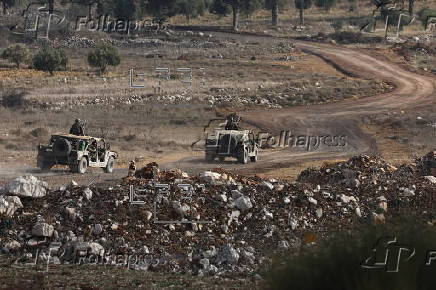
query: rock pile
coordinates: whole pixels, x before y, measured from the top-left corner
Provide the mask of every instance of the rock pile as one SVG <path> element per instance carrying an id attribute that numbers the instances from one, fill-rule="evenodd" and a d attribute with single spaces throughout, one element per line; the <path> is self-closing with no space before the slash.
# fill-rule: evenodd
<path id="1" fill-rule="evenodd" d="M 357 156 L 347 161 L 308 169 L 302 172 L 297 182 L 292 182 L 241 176 L 219 169 L 214 169 L 195 176 L 189 176 L 180 170 L 162 171 L 156 172 L 157 164 L 148 165 L 144 171 L 148 174 L 124 179 L 114 186 L 103 185 L 86 187 L 68 185 L 58 190 L 49 192 L 42 198 L 23 197 L 20 204 L 17 196 L 7 195 L 0 196 L 0 250 L 17 258 L 18 263 L 31 261 L 37 255 L 42 255 L 41 261 L 53 263 L 94 263 L 106 265 L 116 265 L 139 270 L 163 271 L 201 275 L 222 275 L 226 273 L 252 273 L 271 258 L 272 253 L 293 248 L 305 243 L 311 243 L 332 233 L 347 229 L 357 229 L 365 223 L 383 223 L 402 212 L 413 213 L 426 223 L 434 223 L 433 202 L 436 178 L 429 175 L 422 176 L 415 167 L 407 165 L 395 167 L 377 157 Z"/>

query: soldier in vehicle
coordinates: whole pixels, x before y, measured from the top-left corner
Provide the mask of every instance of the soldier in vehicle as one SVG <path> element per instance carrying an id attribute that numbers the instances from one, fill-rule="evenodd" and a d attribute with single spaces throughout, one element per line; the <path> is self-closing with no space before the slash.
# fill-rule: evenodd
<path id="1" fill-rule="evenodd" d="M 229 115 L 226 118 L 227 120 L 225 128 L 227 130 L 239 130 L 239 128 L 238 124 L 240 121 L 241 117 L 234 113 Z"/>
<path id="2" fill-rule="evenodd" d="M 76 119 L 74 124 L 72 126 L 70 130 L 70 134 L 76 135 L 79 136 L 84 136 L 84 133 L 83 126 L 80 120 L 78 119 Z"/>

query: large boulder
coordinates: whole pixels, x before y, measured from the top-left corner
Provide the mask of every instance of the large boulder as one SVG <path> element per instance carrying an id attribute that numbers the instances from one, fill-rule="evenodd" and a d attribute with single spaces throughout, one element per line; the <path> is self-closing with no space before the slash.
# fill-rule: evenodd
<path id="1" fill-rule="evenodd" d="M 31 175 L 27 175 L 25 176 L 19 177 L 15 179 L 6 185 L 6 190 L 9 194 L 22 197 L 30 197 L 37 198 L 44 197 L 47 193 L 48 189 L 48 185 L 46 182 L 38 180 L 37 178 Z"/>
<path id="2" fill-rule="evenodd" d="M 217 262 L 220 264 L 222 263 L 233 264 L 237 264 L 240 256 L 236 249 L 231 246 L 233 245 L 228 244 L 224 246 L 223 246 L 218 254 L 217 258 Z"/>
<path id="3" fill-rule="evenodd" d="M 9 217 L 13 216 L 13 215 L 17 209 L 22 208 L 23 206 L 19 197 L 15 196 L 0 196 L 0 215 L 5 215 Z"/>
<path id="4" fill-rule="evenodd" d="M 222 184 L 221 178 L 222 180 L 222 175 L 219 173 L 210 171 L 206 171 L 201 173 L 200 173 L 199 177 L 201 181 L 209 184 L 214 185 Z"/>

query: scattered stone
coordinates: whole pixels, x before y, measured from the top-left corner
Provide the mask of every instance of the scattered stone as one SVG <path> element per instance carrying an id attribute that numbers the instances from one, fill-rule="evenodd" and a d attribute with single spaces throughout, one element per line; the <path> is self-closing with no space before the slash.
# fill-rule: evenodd
<path id="1" fill-rule="evenodd" d="M 238 209 L 243 210 L 241 211 L 247 210 L 253 207 L 252 203 L 251 202 L 250 198 L 243 196 L 242 196 L 235 200 L 235 205 Z"/>
<path id="2" fill-rule="evenodd" d="M 19 197 L 15 196 L 0 196 L 0 215 L 5 215 L 9 217 L 13 216 L 17 209 L 22 208 L 23 208 L 23 206 Z"/>
<path id="3" fill-rule="evenodd" d="M 48 188 L 48 184 L 46 182 L 38 180 L 37 178 L 31 175 L 27 175 L 25 176 L 19 177 L 15 179 L 6 185 L 6 190 L 9 194 L 21 197 L 27 197 L 40 198 L 45 196 L 47 192 Z"/>

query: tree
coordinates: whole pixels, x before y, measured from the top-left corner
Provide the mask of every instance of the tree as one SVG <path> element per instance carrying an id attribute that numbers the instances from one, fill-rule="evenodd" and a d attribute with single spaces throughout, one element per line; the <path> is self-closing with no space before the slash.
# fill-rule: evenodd
<path id="1" fill-rule="evenodd" d="M 206 4 L 204 0 L 178 0 L 177 3 L 177 7 L 176 9 L 178 14 L 184 14 L 188 22 L 191 18 L 195 18 L 203 14 L 206 8 Z"/>
<path id="2" fill-rule="evenodd" d="M 155 18 L 162 19 L 166 19 L 173 16 L 177 14 L 177 0 L 148 0 L 148 2 L 146 6 L 147 11 L 152 14 Z"/>
<path id="3" fill-rule="evenodd" d="M 285 0 L 265 0 L 265 8 L 272 11 L 272 25 L 274 26 L 278 26 L 278 18 L 279 10 L 283 8 L 286 5 L 287 1 Z"/>
<path id="4" fill-rule="evenodd" d="M 310 0 L 295 0 L 295 5 L 296 9 L 299 9 L 300 13 L 300 24 L 303 25 L 304 25 L 304 10 L 310 8 L 312 5 L 312 1 Z"/>
<path id="5" fill-rule="evenodd" d="M 117 66 L 120 64 L 121 60 L 118 50 L 114 47 L 107 44 L 103 44 L 96 47 L 93 51 L 89 53 L 87 59 L 90 66 L 98 68 L 101 74 L 106 72 L 107 66 Z"/>
<path id="6" fill-rule="evenodd" d="M 333 8 L 337 4 L 337 0 L 315 0 L 315 6 L 321 8 L 325 9 L 326 11 L 330 11 L 332 7 Z"/>
<path id="7" fill-rule="evenodd" d="M 224 0 L 214 0 L 211 5 L 209 10 L 210 12 L 210 13 L 219 15 L 220 17 L 222 16 L 226 16 L 231 13 L 231 9 L 230 6 L 224 3 Z"/>
<path id="8" fill-rule="evenodd" d="M 261 4 L 261 0 L 215 0 L 211 6 L 211 7 L 219 9 L 213 9 L 212 12 L 218 14 L 225 15 L 228 13 L 228 9 L 221 5 L 223 4 L 228 6 L 232 11 L 233 16 L 232 27 L 234 31 L 238 31 L 239 27 L 239 21 L 240 13 L 243 12 L 247 14 L 251 14 L 262 6 Z"/>
<path id="9" fill-rule="evenodd" d="M 15 63 L 18 69 L 20 67 L 20 63 L 21 63 L 27 60 L 29 56 L 29 51 L 25 45 L 21 44 L 10 45 L 6 50 L 3 51 L 2 56 L 3 59 L 7 59 L 11 62 Z"/>
<path id="10" fill-rule="evenodd" d="M 0 0 L 1 4 L 2 2 L 3 10 L 3 14 L 6 14 L 7 13 L 7 9 L 11 8 L 12 7 L 16 4 L 16 0 Z"/>
<path id="11" fill-rule="evenodd" d="M 132 20 L 135 18 L 136 14 L 136 10 L 137 10 L 135 1 L 133 0 L 126 0 L 122 1 L 116 1 L 115 7 L 113 13 L 114 16 L 118 19 L 128 20 Z"/>
<path id="12" fill-rule="evenodd" d="M 33 58 L 33 67 L 38 70 L 44 71 L 48 71 L 52 76 L 54 71 L 62 69 L 66 69 L 66 66 L 68 62 L 68 59 L 63 49 L 48 47 L 48 46 L 41 49 Z"/>

